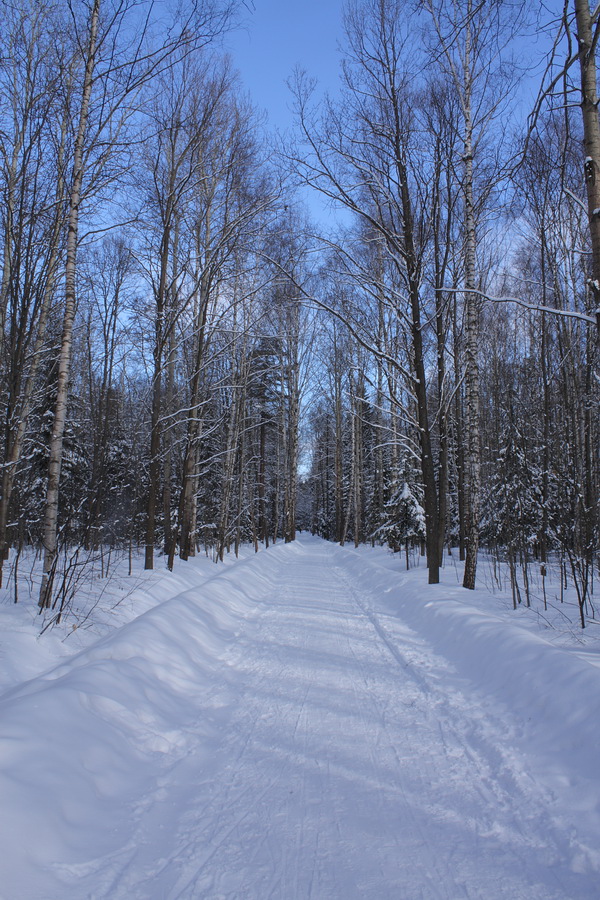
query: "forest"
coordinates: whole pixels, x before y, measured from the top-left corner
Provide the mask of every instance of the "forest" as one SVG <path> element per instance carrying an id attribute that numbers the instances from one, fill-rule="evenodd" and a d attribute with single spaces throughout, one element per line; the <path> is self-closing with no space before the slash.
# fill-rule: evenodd
<path id="1" fill-rule="evenodd" d="M 591 613 L 599 565 L 599 493 L 600 143 L 596 67 L 600 17 L 585 0 L 549 7 L 510 0 L 349 0 L 340 28 L 341 61 L 338 93 L 324 94 L 307 71 L 289 73 L 296 128 L 283 136 L 269 131 L 223 48 L 223 37 L 252 11 L 233 0 L 172 3 L 146 0 L 2 0 L 0 34 L 0 578 L 29 578 L 25 558 L 40 561 L 39 609 L 59 609 L 74 568 L 103 553 L 143 553 L 147 569 L 206 551 L 218 561 L 244 543 L 267 546 L 306 529 L 331 541 L 387 545 L 410 564 L 421 553 L 432 585 L 448 552 L 465 561 L 464 587 L 474 589 L 481 550 L 510 567 L 514 603 L 528 602 L 528 573 L 553 561 L 576 590 L 582 627 Z M 319 196 L 330 217 L 312 216 L 309 196 Z"/>

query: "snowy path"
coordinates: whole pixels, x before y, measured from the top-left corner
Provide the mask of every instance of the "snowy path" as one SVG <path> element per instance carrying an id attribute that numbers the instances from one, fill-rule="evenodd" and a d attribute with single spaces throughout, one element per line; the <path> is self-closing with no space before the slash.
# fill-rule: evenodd
<path id="1" fill-rule="evenodd" d="M 307 539 L 273 553 L 263 596 L 223 655 L 227 673 L 221 686 L 218 668 L 200 689 L 210 723 L 197 730 L 192 725 L 166 736 L 160 763 L 135 804 L 130 804 L 128 841 L 92 862 L 54 867 L 66 884 L 64 896 L 100 900 L 368 900 L 571 900 L 600 897 L 600 881 L 576 871 L 568 857 L 571 824 L 552 811 L 554 796 L 536 777 L 537 759 L 523 748 L 519 724 L 505 707 L 492 703 L 401 620 L 377 610 L 377 597 L 356 586 L 341 548 Z"/>

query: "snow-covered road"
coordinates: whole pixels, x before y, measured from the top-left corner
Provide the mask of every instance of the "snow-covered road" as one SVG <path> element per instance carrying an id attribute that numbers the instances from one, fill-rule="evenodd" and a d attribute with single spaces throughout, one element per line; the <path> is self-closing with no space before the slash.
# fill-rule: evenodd
<path id="1" fill-rule="evenodd" d="M 96 742 L 97 761 L 76 737 L 81 757 L 62 762 L 95 773 L 100 800 L 97 823 L 113 832 L 103 848 L 82 844 L 62 858 L 36 859 L 39 879 L 9 869 L 14 893 L 0 894 L 7 900 L 80 900 L 386 900 L 567 900 L 600 897 L 600 875 L 584 852 L 563 792 L 557 796 L 558 774 L 546 779 L 536 749 L 529 752 L 523 722 L 508 706 L 478 686 L 381 601 L 381 589 L 356 576 L 356 557 L 338 547 L 306 538 L 293 545 L 277 548 L 207 583 L 205 597 L 250 594 L 251 602 L 234 599 L 232 620 L 183 619 L 191 592 L 131 623 L 126 641 L 113 638 L 43 680 L 13 694 L 8 712 L 54 688 L 71 679 L 83 710 L 123 727 L 124 709 L 145 723 L 144 756 L 119 753 L 118 739 Z M 193 666 L 163 679 L 175 689 L 182 714 L 164 712 L 166 701 L 145 674 L 141 658 L 154 658 L 155 677 L 161 678 L 160 657 L 178 628 L 211 629 L 222 638 L 194 685 Z M 141 709 L 130 687 L 106 700 L 107 663 L 136 659 L 141 692 L 156 718 Z M 118 783 L 126 782 L 132 766 L 133 787 L 127 792 L 102 790 L 114 761 L 120 754 Z M 166 631 L 163 650 L 147 638 Z M 80 814 L 82 828 L 95 817 L 94 809 Z M 180 637 L 172 653 L 186 651 L 186 637 Z M 97 683 L 89 677 L 98 665 Z M 589 805 L 598 812 L 598 796 Z M 598 835 L 586 835 L 592 847 Z"/>

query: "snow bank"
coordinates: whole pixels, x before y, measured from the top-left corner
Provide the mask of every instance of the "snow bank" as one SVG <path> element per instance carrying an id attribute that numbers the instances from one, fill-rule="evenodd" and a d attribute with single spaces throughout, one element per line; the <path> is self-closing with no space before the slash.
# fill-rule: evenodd
<path id="1" fill-rule="evenodd" d="M 555 645 L 509 612 L 503 614 L 492 596 L 482 590 L 471 592 L 455 585 L 442 584 L 431 586 L 425 584 L 426 573 L 423 569 L 392 574 L 389 563 L 376 550 L 372 553 L 344 549 L 345 557 L 356 587 L 372 598 L 373 606 L 370 611 L 386 629 L 386 621 L 401 619 L 426 640 L 468 680 L 467 690 L 475 689 L 487 695 L 490 701 L 510 709 L 519 727 L 517 732 L 506 736 L 508 746 L 533 752 L 538 759 L 540 777 L 582 817 L 592 816 L 596 833 L 600 822 L 600 797 L 597 792 L 600 761 L 600 672 L 595 659 L 583 659 L 570 648 Z M 593 865 L 600 869 L 600 847 Z"/>
<path id="2" fill-rule="evenodd" d="M 390 584 L 390 569 L 349 550 L 347 555 L 358 586 L 378 599 L 378 609 L 402 619 L 432 643 L 436 650 L 453 664 L 476 685 L 489 692 L 521 716 L 524 730 L 528 728 L 533 739 L 543 725 L 545 742 L 565 751 L 577 765 L 585 766 L 593 762 L 594 771 L 600 762 L 600 668 L 563 647 L 555 646 L 542 636 L 496 612 L 491 597 L 482 591 L 470 592 L 458 587 L 441 584 L 432 586 L 424 584 L 425 571 L 399 573 Z"/>
<path id="3" fill-rule="evenodd" d="M 47 873 L 72 875 L 86 860 L 109 856 L 127 844 L 128 813 L 142 795 L 155 788 L 162 767 L 171 766 L 193 747 L 210 755 L 213 739 L 231 700 L 223 651 L 230 650 L 244 617 L 249 615 L 268 584 L 269 561 L 266 554 L 219 572 L 201 586 L 157 605 L 92 646 L 40 676 L 5 693 L 0 699 L 0 807 L 3 811 L 0 827 L 0 897 L 4 900 L 59 900 L 60 889 L 52 889 Z"/>

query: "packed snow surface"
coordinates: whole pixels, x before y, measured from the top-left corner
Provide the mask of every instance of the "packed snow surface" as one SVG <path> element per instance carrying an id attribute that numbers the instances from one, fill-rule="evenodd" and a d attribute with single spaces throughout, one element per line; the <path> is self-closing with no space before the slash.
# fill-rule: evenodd
<path id="1" fill-rule="evenodd" d="M 424 571 L 403 573 L 401 562 L 379 550 L 355 551 L 303 536 L 293 544 L 275 546 L 226 567 L 189 565 L 185 572 L 148 581 L 140 614 L 27 681 L 19 681 L 6 630 L 0 644 L 5 681 L 15 682 L 0 698 L 0 897 L 5 900 L 327 900 L 573 900 L 600 897 L 600 670 L 597 655 L 574 652 L 498 606 L 483 592 L 464 592 L 448 568 L 440 586 L 427 587 Z M 26 638 L 19 633 L 23 671 L 33 671 Z M 44 641 L 52 641 L 50 631 L 36 642 L 42 661 Z M 178 578 L 189 587 L 170 597 Z"/>

